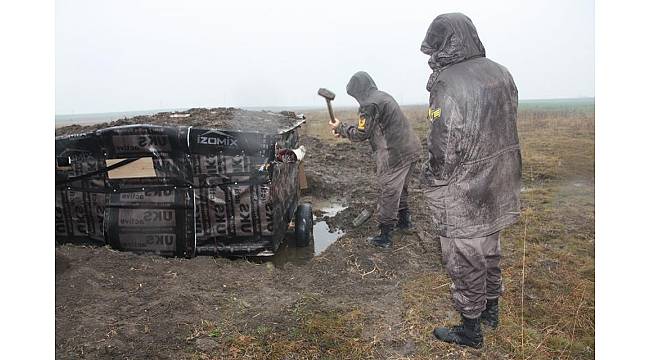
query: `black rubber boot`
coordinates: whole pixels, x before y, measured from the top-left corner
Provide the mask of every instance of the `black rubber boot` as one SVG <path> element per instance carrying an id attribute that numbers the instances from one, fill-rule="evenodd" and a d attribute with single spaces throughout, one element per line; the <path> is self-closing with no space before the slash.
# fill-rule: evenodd
<path id="1" fill-rule="evenodd" d="M 412 231 L 414 227 L 411 221 L 411 217 L 409 209 L 403 209 L 398 211 L 398 221 L 397 226 L 398 230 L 406 232 L 408 232 Z"/>
<path id="2" fill-rule="evenodd" d="M 487 299 L 486 309 L 482 313 L 480 317 L 481 323 L 493 329 L 497 329 L 499 322 L 499 311 L 498 298 L 494 299 Z"/>
<path id="3" fill-rule="evenodd" d="M 380 224 L 380 234 L 372 238 L 368 238 L 368 242 L 372 245 L 383 248 L 388 248 L 392 246 L 392 241 L 391 236 L 393 229 L 393 225 Z"/>
<path id="4" fill-rule="evenodd" d="M 483 344 L 483 337 L 479 318 L 473 319 L 469 319 L 462 316 L 462 324 L 448 328 L 443 327 L 434 329 L 434 336 L 438 339 L 445 342 L 457 344 L 464 346 L 469 346 L 475 348 L 481 348 Z"/>

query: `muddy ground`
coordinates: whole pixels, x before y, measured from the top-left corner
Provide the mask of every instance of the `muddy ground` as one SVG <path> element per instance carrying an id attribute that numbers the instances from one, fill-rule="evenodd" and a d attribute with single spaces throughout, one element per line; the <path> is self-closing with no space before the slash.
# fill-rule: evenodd
<path id="1" fill-rule="evenodd" d="M 364 241 L 377 230 L 374 219 L 355 229 L 351 221 L 363 208 L 373 210 L 376 203 L 376 184 L 370 146 L 330 140 L 309 127 L 300 141 L 309 149 L 305 160 L 309 189 L 305 194 L 307 199 L 339 199 L 349 206 L 327 222 L 333 228 L 340 228 L 347 234 L 304 265 L 253 260 L 204 257 L 180 259 L 138 255 L 89 246 L 61 245 L 56 247 L 56 358 L 192 359 L 255 358 L 289 359 L 442 358 L 593 358 L 593 174 L 593 156 L 585 173 L 565 175 L 561 170 L 572 162 L 557 165 L 556 157 L 542 156 L 534 142 L 522 151 L 531 176 L 525 179 L 524 214 L 532 214 L 502 237 L 506 291 L 502 303 L 503 324 L 499 332 L 487 331 L 483 350 L 471 350 L 435 342 L 430 336 L 432 326 L 457 322 L 449 293 L 449 281 L 442 267 L 439 244 L 430 233 L 417 172 L 411 187 L 411 208 L 417 232 L 395 235 L 392 250 L 377 250 Z M 520 307 L 521 238 L 529 237 L 528 276 Z M 574 121 L 567 129 L 567 138 L 575 142 Z M 585 126 L 586 137 L 593 139 L 593 121 Z M 564 321 L 556 309 L 565 310 L 570 318 Z M 541 131 L 561 131 L 557 129 L 531 129 L 531 134 Z M 524 129 L 522 143 L 528 139 Z"/>
<path id="2" fill-rule="evenodd" d="M 346 311 L 363 306 L 367 323 L 364 334 L 379 342 L 384 353 L 408 352 L 407 339 L 401 339 L 389 330 L 400 326 L 402 309 L 398 288 L 402 279 L 428 272 L 440 271 L 439 252 L 431 238 L 408 235 L 398 235 L 392 251 L 378 251 L 364 242 L 365 236 L 376 232 L 374 219 L 357 228 L 352 228 L 352 219 L 365 208 L 373 211 L 376 200 L 376 185 L 371 149 L 367 144 L 340 143 L 332 145 L 311 137 L 303 136 L 301 142 L 308 148 L 306 172 L 310 188 L 304 195 L 322 199 L 335 195 L 349 207 L 327 221 L 331 227 L 343 229 L 348 234 L 306 265 L 295 266 L 291 263 L 283 265 L 204 257 L 189 260 L 142 256 L 117 252 L 107 248 L 91 248 L 65 245 L 58 248 L 56 276 L 57 330 L 57 352 L 64 357 L 83 354 L 88 357 L 122 356 L 132 358 L 152 356 L 174 358 L 187 356 L 194 350 L 205 350 L 219 342 L 210 337 L 193 338 L 196 326 L 209 322 L 225 330 L 226 325 L 241 332 L 266 327 L 271 331 L 285 331 L 300 321 L 292 311 L 305 306 L 324 311 Z M 418 210 L 422 208 L 418 196 L 413 196 L 414 218 L 416 222 L 425 215 Z M 421 190 L 415 186 L 411 193 L 416 194 Z"/>

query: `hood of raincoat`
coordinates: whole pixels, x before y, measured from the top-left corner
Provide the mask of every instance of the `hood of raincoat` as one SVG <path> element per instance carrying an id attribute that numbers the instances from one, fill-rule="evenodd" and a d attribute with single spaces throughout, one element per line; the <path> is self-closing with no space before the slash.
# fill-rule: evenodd
<path id="1" fill-rule="evenodd" d="M 368 73 L 363 71 L 359 71 L 352 76 L 347 85 L 346 90 L 349 95 L 353 97 L 358 101 L 361 106 L 367 105 L 369 101 L 370 95 L 375 91 L 377 91 L 377 87 L 375 83 Z"/>
<path id="2" fill-rule="evenodd" d="M 442 70 L 451 65 L 467 60 L 478 57 L 485 57 L 485 50 L 483 45 L 479 38 L 475 27 L 469 17 L 461 13 L 452 13 L 448 14 L 442 14 L 435 18 L 429 27 L 421 46 L 421 51 L 430 56 L 428 63 L 433 71 L 427 84 L 427 91 L 431 91 L 434 82 Z"/>

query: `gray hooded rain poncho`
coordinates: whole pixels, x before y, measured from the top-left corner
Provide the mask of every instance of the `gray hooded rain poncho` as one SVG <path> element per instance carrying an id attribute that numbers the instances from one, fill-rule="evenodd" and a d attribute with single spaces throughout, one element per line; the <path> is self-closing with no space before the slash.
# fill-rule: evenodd
<path id="1" fill-rule="evenodd" d="M 520 214 L 521 158 L 516 123 L 518 99 L 517 89 L 507 69 L 485 57 L 485 50 L 470 19 L 462 14 L 456 13 L 437 16 L 428 29 L 420 50 L 430 56 L 429 64 L 433 71 L 427 84 L 427 89 L 430 93 L 428 117 L 431 124 L 428 139 L 429 159 L 423 170 L 424 195 L 433 219 L 434 232 L 439 236 L 444 265 L 452 281 L 451 291 L 455 307 L 465 318 L 475 319 L 482 315 L 490 299 L 492 312 L 503 289 L 500 264 L 500 231 L 517 221 Z"/>
<path id="2" fill-rule="evenodd" d="M 375 156 L 377 176 L 380 188 L 380 194 L 378 206 L 378 219 L 381 224 L 394 224 L 397 220 L 397 212 L 408 207 L 407 203 L 407 184 L 414 163 L 420 158 L 422 146 L 410 123 L 392 96 L 385 92 L 378 90 L 373 80 L 366 72 L 361 71 L 354 74 L 347 85 L 347 93 L 359 102 L 359 121 L 357 125 L 340 124 L 336 131 L 340 135 L 353 141 L 360 141 L 369 140 Z"/>
<path id="3" fill-rule="evenodd" d="M 516 123 L 518 92 L 512 77 L 506 68 L 486 58 L 484 48 L 470 19 L 462 13 L 440 15 L 431 23 L 420 50 L 430 56 L 429 65 L 433 71 L 427 83 L 427 89 L 430 93 L 428 118 L 431 123 L 428 144 L 429 159 L 423 171 L 423 181 L 429 188 L 426 193 L 438 235 L 447 237 L 471 239 L 490 235 L 516 222 L 520 214 L 521 158 Z"/>

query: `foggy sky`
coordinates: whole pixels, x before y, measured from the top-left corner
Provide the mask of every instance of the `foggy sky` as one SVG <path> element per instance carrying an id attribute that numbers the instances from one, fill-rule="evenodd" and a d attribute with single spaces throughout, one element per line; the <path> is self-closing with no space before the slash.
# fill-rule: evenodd
<path id="1" fill-rule="evenodd" d="M 425 87 L 430 71 L 426 56 L 418 50 L 430 22 L 440 13 L 463 12 L 471 18 L 486 49 L 487 57 L 507 67 L 515 79 L 521 99 L 594 97 L 594 3 L 586 0 L 558 1 L 406 1 L 374 2 L 325 0 L 319 1 L 242 1 L 114 0 L 108 1 L 56 0 L 55 35 L 55 101 L 57 114 L 86 113 L 207 106 L 324 106 L 324 100 L 315 94 L 320 86 L 336 92 L 335 106 L 357 105 L 344 88 L 353 72 L 365 70 L 372 76 L 380 89 L 391 93 L 400 104 L 425 104 L 429 100 Z"/>

